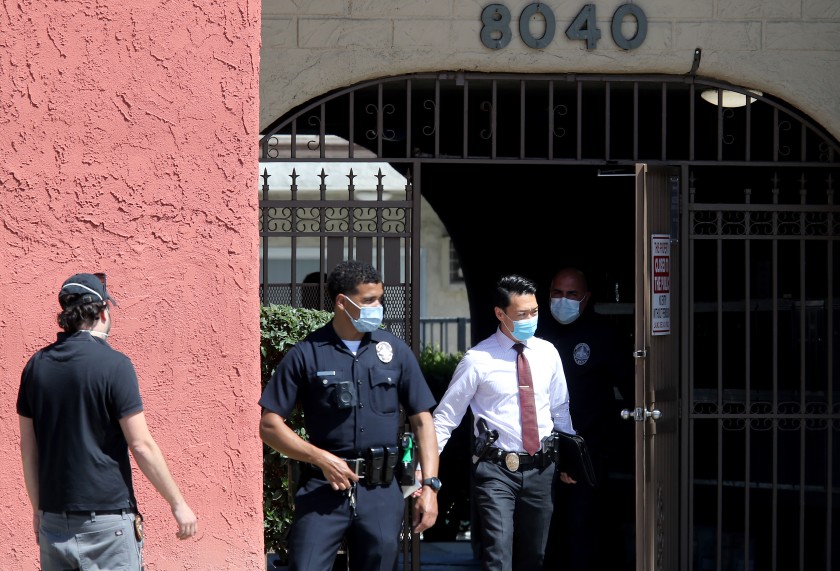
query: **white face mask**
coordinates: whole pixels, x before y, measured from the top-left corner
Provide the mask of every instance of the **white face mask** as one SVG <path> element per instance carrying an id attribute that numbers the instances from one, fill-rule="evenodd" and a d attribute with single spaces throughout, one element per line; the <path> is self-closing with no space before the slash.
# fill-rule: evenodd
<path id="1" fill-rule="evenodd" d="M 380 305 L 371 307 L 369 306 L 361 307 L 354 303 L 349 297 L 345 296 L 344 299 L 360 310 L 359 318 L 355 319 L 344 309 L 345 313 L 359 332 L 366 333 L 374 331 L 379 328 L 384 316 L 384 308 Z"/>
<path id="2" fill-rule="evenodd" d="M 550 303 L 550 310 L 553 317 L 561 324 L 569 324 L 575 321 L 580 315 L 580 305 L 583 300 L 574 300 L 565 298 L 551 298 Z"/>

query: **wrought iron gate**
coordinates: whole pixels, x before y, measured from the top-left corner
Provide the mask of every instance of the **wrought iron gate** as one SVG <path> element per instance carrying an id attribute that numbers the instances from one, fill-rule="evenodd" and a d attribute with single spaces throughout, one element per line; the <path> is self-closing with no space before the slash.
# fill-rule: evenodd
<path id="1" fill-rule="evenodd" d="M 834 569 L 838 564 L 838 532 L 832 521 L 838 496 L 838 460 L 840 449 L 840 378 L 836 364 L 840 302 L 836 277 L 840 261 L 840 208 L 834 204 L 834 174 L 831 170 L 767 169 L 761 187 L 719 189 L 728 181 L 710 180 L 711 170 L 696 171 L 685 201 L 685 234 L 689 248 L 684 311 L 687 318 L 685 394 L 686 484 L 684 501 L 687 511 L 685 569 Z"/>
<path id="2" fill-rule="evenodd" d="M 768 569 L 832 569 L 837 560 L 838 531 L 832 520 L 838 504 L 840 405 L 838 401 L 838 247 L 840 216 L 832 188 L 840 170 L 840 146 L 816 124 L 780 100 L 707 78 L 657 75 L 613 76 L 563 74 L 545 75 L 443 73 L 408 75 L 375 80 L 330 93 L 289 113 L 264 132 L 259 147 L 264 180 L 260 192 L 261 300 L 332 309 L 322 295 L 324 275 L 341 259 L 352 257 L 371 261 L 385 276 L 386 317 L 392 330 L 417 349 L 421 173 L 440 165 L 501 165 L 528 170 L 537 165 L 596 166 L 607 172 L 631 171 L 636 163 L 678 167 L 688 172 L 671 232 L 682 244 L 680 359 L 680 507 L 679 528 L 679 569 L 703 570 Z M 740 93 L 744 105 L 734 110 L 702 101 L 701 91 Z M 372 165 L 377 174 L 362 193 L 357 187 L 360 170 Z M 304 168 L 314 169 L 315 184 L 302 189 L 297 182 Z M 472 200 L 482 200 L 480 189 L 471 189 Z M 463 213 L 463 224 L 476 222 Z"/>

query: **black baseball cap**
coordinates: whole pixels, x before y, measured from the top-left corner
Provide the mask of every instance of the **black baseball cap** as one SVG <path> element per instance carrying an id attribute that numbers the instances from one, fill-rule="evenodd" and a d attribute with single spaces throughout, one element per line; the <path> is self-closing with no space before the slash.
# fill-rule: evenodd
<path id="1" fill-rule="evenodd" d="M 108 294 L 106 287 L 106 277 L 104 273 L 98 273 L 94 274 L 86 273 L 79 273 L 70 277 L 63 283 L 58 296 L 61 307 L 64 308 L 83 304 L 112 301 L 116 305 L 116 301 Z"/>

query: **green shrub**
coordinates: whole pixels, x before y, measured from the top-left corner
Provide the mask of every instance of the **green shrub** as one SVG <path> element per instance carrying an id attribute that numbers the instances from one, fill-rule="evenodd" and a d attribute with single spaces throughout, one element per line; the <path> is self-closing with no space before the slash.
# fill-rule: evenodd
<path id="1" fill-rule="evenodd" d="M 436 401 L 440 400 L 449 384 L 457 365 L 463 356 L 462 352 L 446 353 L 441 350 L 438 345 L 424 347 L 419 356 L 419 364 L 426 380 L 434 396 Z"/>
<path id="2" fill-rule="evenodd" d="M 333 316 L 332 312 L 270 304 L 260 308 L 261 344 L 260 348 L 261 364 L 261 385 L 263 390 L 280 361 L 290 348 L 312 331 L 327 323 Z M 293 499 L 291 495 L 289 478 L 291 473 L 288 458 L 264 444 L 264 539 L 266 552 L 273 551 L 285 559 L 287 554 L 286 543 L 286 535 L 293 518 Z M 297 407 L 287 422 L 301 438 L 306 438 L 301 411 Z"/>

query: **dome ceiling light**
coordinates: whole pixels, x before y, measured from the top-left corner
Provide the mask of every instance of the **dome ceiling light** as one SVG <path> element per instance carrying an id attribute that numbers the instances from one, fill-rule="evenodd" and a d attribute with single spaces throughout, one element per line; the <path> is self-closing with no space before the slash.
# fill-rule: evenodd
<path id="1" fill-rule="evenodd" d="M 748 99 L 746 94 L 729 90 L 708 89 L 701 92 L 701 98 L 712 104 L 716 105 L 720 102 L 721 106 L 725 108 L 729 108 L 742 107 L 746 105 Z M 755 90 L 747 90 L 748 92 L 757 96 L 763 96 L 762 92 Z M 756 101 L 756 97 L 749 97 L 749 103 Z M 719 99 L 719 91 L 720 93 L 720 101 Z"/>

